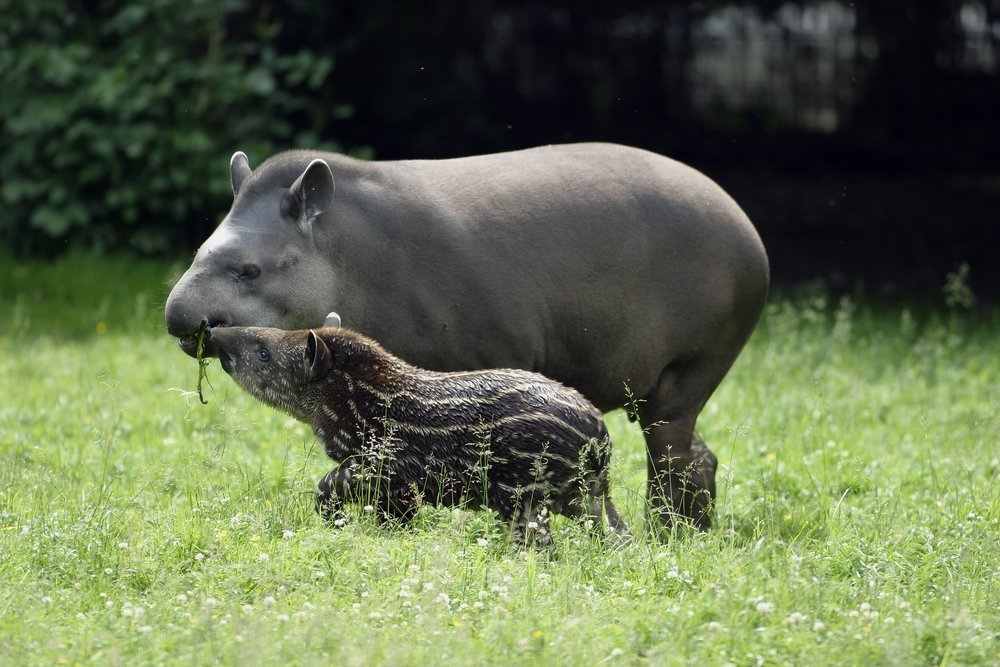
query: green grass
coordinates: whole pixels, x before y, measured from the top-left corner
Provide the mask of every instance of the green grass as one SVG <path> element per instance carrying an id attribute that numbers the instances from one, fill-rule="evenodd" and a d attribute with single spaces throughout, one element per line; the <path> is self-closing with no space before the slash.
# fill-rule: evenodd
<path id="1" fill-rule="evenodd" d="M 249 399 L 212 363 L 204 406 L 195 395 L 198 368 L 162 330 L 162 303 L 181 266 L 73 255 L 54 264 L 1 261 L 0 269 L 0 664 L 651 664 L 930 664 L 996 664 L 1000 659 L 1000 430 L 997 423 L 1000 318 L 995 310 L 965 313 L 826 301 L 820 292 L 772 299 L 758 333 L 705 410 L 699 428 L 720 459 L 720 496 L 712 531 L 616 550 L 591 540 L 572 522 L 556 519 L 554 553 L 515 550 L 506 543 L 503 527 L 486 512 L 424 510 L 410 529 L 383 530 L 362 515 L 340 532 L 323 525 L 311 509 L 314 483 L 331 468 L 306 427 Z M 634 527 L 641 528 L 645 453 L 639 433 L 619 412 L 608 416 L 615 443 L 613 483 L 619 506 Z"/>

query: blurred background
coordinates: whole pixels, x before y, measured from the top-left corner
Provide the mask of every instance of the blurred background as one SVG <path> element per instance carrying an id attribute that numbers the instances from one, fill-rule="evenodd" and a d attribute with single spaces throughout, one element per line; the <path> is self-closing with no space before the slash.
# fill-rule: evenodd
<path id="1" fill-rule="evenodd" d="M 777 286 L 817 282 L 832 290 L 883 295 L 936 294 L 956 280 L 988 303 L 1000 294 L 1000 0 L 931 0 L 904 2 L 542 2 L 535 0 L 335 1 L 155 0 L 128 3 L 79 0 L 0 0 L 0 239 L 3 256 L 55 256 L 74 249 L 186 258 L 222 219 L 231 201 L 227 160 L 235 150 L 245 150 L 254 166 L 276 151 L 294 147 L 329 149 L 373 159 L 442 158 L 572 141 L 615 141 L 670 155 L 701 169 L 730 191 L 756 224 L 768 248 Z"/>

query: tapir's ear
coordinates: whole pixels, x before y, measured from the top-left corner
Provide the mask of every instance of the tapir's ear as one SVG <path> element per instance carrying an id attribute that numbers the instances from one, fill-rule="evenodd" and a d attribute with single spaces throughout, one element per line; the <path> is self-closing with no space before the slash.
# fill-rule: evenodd
<path id="1" fill-rule="evenodd" d="M 282 214 L 295 220 L 301 232 L 305 235 L 310 235 L 314 220 L 330 207 L 335 193 L 335 184 L 331 170 L 324 160 L 314 159 L 289 189 L 282 204 Z"/>
<path id="2" fill-rule="evenodd" d="M 251 171 L 246 154 L 238 150 L 232 157 L 230 162 L 231 178 L 232 186 L 234 197 L 237 195 L 244 182 L 250 176 Z"/>
<path id="3" fill-rule="evenodd" d="M 334 312 L 330 312 L 327 316 L 324 322 L 323 327 L 342 327 L 341 321 L 342 322 L 341 318 L 338 313 Z"/>
<path id="4" fill-rule="evenodd" d="M 318 380 L 325 376 L 330 370 L 332 363 L 332 357 L 329 349 L 324 341 L 313 330 L 309 330 L 308 335 L 304 360 L 304 369 L 308 378 L 312 380 Z"/>

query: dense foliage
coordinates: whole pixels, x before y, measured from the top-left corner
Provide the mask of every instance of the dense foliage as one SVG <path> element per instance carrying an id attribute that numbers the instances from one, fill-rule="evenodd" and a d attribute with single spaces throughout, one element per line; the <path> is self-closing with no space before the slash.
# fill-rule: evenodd
<path id="1" fill-rule="evenodd" d="M 338 2 L 226 0 L 220 2 L 71 0 L 0 1 L 0 244 L 22 253 L 53 253 L 69 247 L 128 248 L 148 253 L 190 252 L 219 220 L 229 204 L 227 160 L 236 149 L 247 152 L 253 166 L 280 148 L 341 148 L 384 159 L 449 157 L 570 141 L 616 141 L 670 155 L 702 169 L 735 195 L 762 233 L 778 283 L 821 278 L 838 289 L 852 289 L 856 281 L 936 289 L 956 266 L 968 262 L 977 293 L 1000 294 L 1000 274 L 990 271 L 997 232 L 1000 126 L 994 118 L 1000 99 L 1000 2 L 941 0 L 897 4 L 761 0 L 749 3 L 628 1 L 612 3 L 519 0 Z"/>
<path id="2" fill-rule="evenodd" d="M 239 148 L 258 158 L 292 144 L 322 145 L 320 134 L 327 114 L 310 105 L 310 94 L 325 84 L 333 65 L 332 58 L 306 50 L 282 51 L 273 47 L 281 27 L 261 14 L 249 15 L 243 0 L 183 3 L 172 0 L 150 0 L 141 3 L 42 1 L 30 3 L 4 0 L 0 2 L 0 109 L 1 237 L 20 251 L 48 251 L 70 243 L 102 248 L 126 245 L 140 251 L 156 251 L 204 236 L 228 204 L 227 159 Z"/>

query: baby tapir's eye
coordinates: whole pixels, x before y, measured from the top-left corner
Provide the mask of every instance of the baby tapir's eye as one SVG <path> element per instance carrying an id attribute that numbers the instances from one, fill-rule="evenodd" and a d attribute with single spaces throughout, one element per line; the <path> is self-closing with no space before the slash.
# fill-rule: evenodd
<path id="1" fill-rule="evenodd" d="M 270 355 L 269 351 L 265 348 L 261 348 L 258 352 L 258 356 L 261 362 L 268 362 L 270 359 Z"/>

